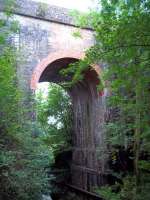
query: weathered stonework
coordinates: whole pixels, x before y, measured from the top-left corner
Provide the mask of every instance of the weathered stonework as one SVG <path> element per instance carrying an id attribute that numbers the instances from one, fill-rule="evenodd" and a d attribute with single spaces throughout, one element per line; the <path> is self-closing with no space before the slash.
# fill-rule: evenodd
<path id="1" fill-rule="evenodd" d="M 74 26 L 72 19 L 68 14 L 68 9 L 59 8 L 54 6 L 47 6 L 45 10 L 39 14 L 40 4 L 27 0 L 17 0 L 18 7 L 14 11 L 14 17 L 20 24 L 20 32 L 12 37 L 15 45 L 20 51 L 21 57 L 21 62 L 18 58 L 18 76 L 19 84 L 24 90 L 28 94 L 35 91 L 38 82 L 46 81 L 58 83 L 65 80 L 59 74 L 59 70 L 71 63 L 84 57 L 86 48 L 87 50 L 94 42 L 92 29 L 81 29 L 81 38 L 74 38 L 73 34 L 78 28 Z M 97 85 L 99 81 L 98 77 L 101 72 L 100 66 L 92 66 L 92 70 L 86 72 L 83 81 L 75 85 L 72 89 L 68 91 L 73 100 L 74 120 L 73 149 L 72 168 L 72 184 L 87 191 L 92 191 L 94 186 L 102 184 L 103 180 L 102 176 L 105 171 L 105 162 L 103 156 L 103 152 L 105 151 L 103 126 L 104 122 L 105 108 L 105 95 L 99 94 L 97 90 Z M 0 0 L 1 10 L 3 9 L 1 0 Z"/>

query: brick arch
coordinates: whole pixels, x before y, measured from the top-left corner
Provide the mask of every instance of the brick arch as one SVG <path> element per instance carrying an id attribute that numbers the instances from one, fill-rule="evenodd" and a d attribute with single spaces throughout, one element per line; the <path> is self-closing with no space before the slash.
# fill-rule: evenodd
<path id="1" fill-rule="evenodd" d="M 91 67 L 95 70 L 90 70 L 90 69 L 85 72 L 83 81 L 79 82 L 69 89 L 69 93 L 72 101 L 73 119 L 72 138 L 72 148 L 71 171 L 71 175 L 70 179 L 72 185 L 83 190 L 91 192 L 93 188 L 98 186 L 102 184 L 105 179 L 102 176 L 100 172 L 103 172 L 105 168 L 106 162 L 99 153 L 98 147 L 104 145 L 103 122 L 105 112 L 105 108 L 103 104 L 103 93 L 99 93 L 97 89 L 97 85 L 99 82 L 99 77 L 101 74 L 100 68 L 97 64 Z M 59 69 L 54 63 L 64 59 L 68 59 L 78 60 L 84 58 L 85 54 L 82 52 L 75 52 L 72 50 L 68 51 L 58 51 L 50 54 L 38 64 L 33 73 L 31 81 L 31 89 L 34 91 L 36 88 L 38 82 L 46 80 L 45 78 L 45 74 L 48 74 L 48 79 L 53 82 L 53 74 L 52 72 L 52 78 L 48 71 L 54 71 L 51 69 L 56 69 L 55 74 L 61 67 L 62 62 L 58 63 L 61 65 Z M 61 80 L 59 78 L 58 82 Z M 100 155 L 99 157 L 96 155 Z"/>
<path id="2" fill-rule="evenodd" d="M 41 75 L 48 65 L 56 60 L 60 59 L 61 58 L 72 58 L 76 59 L 80 60 L 78 59 L 83 59 L 85 55 L 85 53 L 84 52 L 74 51 L 76 52 L 69 50 L 65 50 L 67 51 L 62 50 L 64 51 L 59 51 L 52 53 L 51 53 L 38 64 L 35 68 L 32 74 L 30 86 L 31 90 L 35 90 L 39 81 Z M 98 65 L 94 65 L 92 66 L 93 68 L 96 72 L 98 76 L 101 74 L 101 71 L 99 66 Z"/>

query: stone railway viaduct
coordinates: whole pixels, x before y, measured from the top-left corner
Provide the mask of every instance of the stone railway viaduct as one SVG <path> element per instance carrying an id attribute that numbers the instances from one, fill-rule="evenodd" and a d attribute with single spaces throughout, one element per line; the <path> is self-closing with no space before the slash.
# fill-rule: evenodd
<path id="1" fill-rule="evenodd" d="M 67 81 L 64 77 L 60 76 L 59 70 L 84 57 L 86 49 L 90 47 L 94 42 L 93 31 L 87 28 L 81 30 L 81 38 L 75 38 L 73 35 L 74 31 L 78 30 L 69 14 L 67 9 L 43 4 L 31 1 L 32 0 L 17 0 L 17 6 L 14 11 L 14 18 L 18 20 L 20 25 L 20 32 L 12 36 L 15 45 L 21 52 L 22 61 L 18 61 L 17 73 L 18 73 L 19 84 L 24 90 L 29 97 L 35 91 L 38 82 L 50 82 L 59 83 Z M 101 70 L 99 66 L 94 66 L 85 73 L 83 81 L 75 85 L 73 88 L 68 90 L 73 102 L 74 122 L 73 145 L 73 151 L 71 173 L 72 185 L 85 191 L 92 192 L 95 186 L 103 184 L 104 180 L 105 166 L 106 163 L 103 155 L 105 151 L 103 126 L 105 113 L 105 95 L 99 95 L 96 87 L 99 82 L 100 70 Z M 1 0 L 0 9 L 3 10 L 2 0 Z"/>

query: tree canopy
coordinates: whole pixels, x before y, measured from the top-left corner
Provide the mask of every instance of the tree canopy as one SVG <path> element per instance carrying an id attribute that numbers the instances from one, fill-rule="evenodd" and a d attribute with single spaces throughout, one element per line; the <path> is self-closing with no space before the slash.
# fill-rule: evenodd
<path id="1" fill-rule="evenodd" d="M 124 160 L 123 164 L 124 171 L 118 172 L 122 174 L 121 183 L 117 183 L 116 186 L 103 188 L 100 194 L 104 196 L 107 199 L 120 199 L 149 199 L 148 188 L 150 184 L 149 170 L 150 164 L 149 160 L 150 150 L 150 95 L 150 66 L 149 62 L 150 58 L 150 22 L 150 2 L 146 0 L 140 1 L 142 0 L 101 0 L 99 3 L 99 8 L 84 15 L 75 15 L 77 25 L 83 27 L 87 26 L 93 28 L 95 39 L 95 44 L 87 50 L 85 59 L 78 62 L 78 65 L 72 65 L 67 69 L 62 72 L 65 73 L 73 73 L 72 85 L 83 78 L 83 72 L 93 64 L 98 63 L 102 69 L 103 73 L 100 78 L 106 83 L 99 85 L 98 90 L 103 90 L 104 86 L 108 89 L 110 94 L 107 99 L 107 108 L 111 110 L 112 116 L 105 124 L 107 137 L 107 144 L 111 155 L 113 154 L 112 158 L 112 163 L 118 162 L 120 150 L 128 152 L 128 157 L 131 161 L 133 165 L 133 169 L 130 172 Z M 119 190 L 114 188 L 120 188 L 119 192 L 115 192 Z"/>

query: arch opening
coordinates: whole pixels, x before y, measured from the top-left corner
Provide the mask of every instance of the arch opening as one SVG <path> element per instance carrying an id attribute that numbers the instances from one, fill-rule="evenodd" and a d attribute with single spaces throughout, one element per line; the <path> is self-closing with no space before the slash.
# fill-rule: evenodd
<path id="1" fill-rule="evenodd" d="M 59 85 L 55 83 L 49 82 L 39 82 L 36 91 L 35 99 L 36 101 L 36 124 L 38 128 L 39 132 L 40 138 L 48 150 L 51 155 L 53 161 L 51 163 L 50 168 L 48 171 L 49 177 L 54 176 L 55 179 L 50 180 L 51 191 L 51 195 L 57 200 L 56 195 L 60 195 L 64 190 L 64 183 L 69 182 L 70 178 L 70 165 L 72 154 L 71 148 L 72 146 L 71 136 L 72 130 L 72 102 L 70 96 L 64 88 Z"/>
<path id="2" fill-rule="evenodd" d="M 97 85 L 99 84 L 99 79 L 97 71 L 92 67 L 84 73 L 84 79 L 76 84 L 71 88 L 66 89 L 70 96 L 72 100 L 73 112 L 73 122 L 72 143 L 72 149 L 71 172 L 71 177 L 70 184 L 76 187 L 86 191 L 93 192 L 93 188 L 97 186 L 102 185 L 104 180 L 101 178 L 100 174 L 104 169 L 105 164 L 101 158 L 98 158 L 97 147 L 103 143 L 103 136 L 102 125 L 104 117 L 103 103 L 102 97 L 99 93 L 97 89 Z M 78 58 L 65 57 L 54 60 L 47 65 L 40 74 L 38 81 L 41 82 L 51 82 L 59 84 L 69 81 L 71 78 L 70 76 L 64 77 L 59 73 L 61 69 L 65 68 L 71 63 L 78 61 Z"/>

